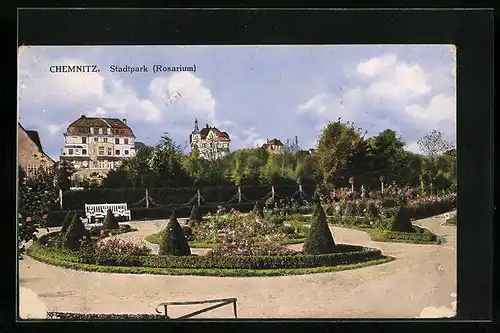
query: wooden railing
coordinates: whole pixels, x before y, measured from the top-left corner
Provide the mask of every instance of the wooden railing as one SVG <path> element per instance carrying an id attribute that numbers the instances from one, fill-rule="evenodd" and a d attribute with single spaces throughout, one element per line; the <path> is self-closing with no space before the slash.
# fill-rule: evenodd
<path id="1" fill-rule="evenodd" d="M 164 302 L 159 304 L 156 309 L 155 309 L 157 313 L 162 313 L 162 311 L 158 309 L 163 306 L 164 308 L 164 313 L 167 319 L 174 319 L 168 316 L 168 305 L 190 305 L 212 303 L 221 303 L 214 305 L 208 307 L 182 316 L 175 319 L 185 319 L 190 318 L 196 315 L 212 310 L 226 305 L 233 304 L 233 309 L 235 318 L 237 319 L 237 305 L 236 307 L 237 298 L 228 298 L 226 299 L 219 299 L 199 301 L 175 302 Z"/>

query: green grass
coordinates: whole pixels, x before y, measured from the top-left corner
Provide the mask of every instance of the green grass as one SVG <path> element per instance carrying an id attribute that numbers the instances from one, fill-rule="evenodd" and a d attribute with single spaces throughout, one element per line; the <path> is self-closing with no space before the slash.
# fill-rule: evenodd
<path id="1" fill-rule="evenodd" d="M 212 243 L 192 241 L 187 242 L 191 248 L 213 248 L 217 246 L 217 243 Z M 299 238 L 290 239 L 286 239 L 279 242 L 279 244 L 286 245 L 299 244 L 304 242 L 305 238 L 306 237 L 302 234 L 298 234 Z M 159 244 L 160 242 L 161 232 L 159 232 L 147 236 L 146 235 L 145 240 L 151 243 L 155 244 Z"/>
<path id="2" fill-rule="evenodd" d="M 365 267 L 389 262 L 395 259 L 391 257 L 386 257 L 361 263 L 354 264 L 309 268 L 275 269 L 265 269 L 261 270 L 255 269 L 191 269 L 169 268 L 136 267 L 114 266 L 104 266 L 71 262 L 49 256 L 37 251 L 30 251 L 29 247 L 26 254 L 34 259 L 52 265 L 76 270 L 96 272 L 109 273 L 142 274 L 167 275 L 189 275 L 208 276 L 231 277 L 273 276 L 296 275 L 331 272 Z"/>

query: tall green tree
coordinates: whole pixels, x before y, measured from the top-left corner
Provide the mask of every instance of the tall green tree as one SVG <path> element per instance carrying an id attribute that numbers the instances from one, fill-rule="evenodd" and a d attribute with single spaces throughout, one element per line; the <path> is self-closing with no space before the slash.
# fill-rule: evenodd
<path id="1" fill-rule="evenodd" d="M 348 159 L 353 153 L 358 145 L 359 141 L 362 140 L 362 131 L 354 126 L 354 123 L 349 122 L 343 123 L 339 120 L 338 121 L 329 123 L 323 130 L 318 141 L 318 147 L 315 153 L 317 157 L 317 164 L 318 170 L 321 174 L 323 183 L 334 183 L 338 172 L 344 170 L 348 163 Z"/>

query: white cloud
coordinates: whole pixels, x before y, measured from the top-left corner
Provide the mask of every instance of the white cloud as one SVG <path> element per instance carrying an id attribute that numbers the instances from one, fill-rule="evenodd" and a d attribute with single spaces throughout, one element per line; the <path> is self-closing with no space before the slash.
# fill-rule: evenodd
<path id="1" fill-rule="evenodd" d="M 313 123 L 316 130 L 320 130 L 329 121 L 335 121 L 340 117 L 344 120 L 349 120 L 362 125 L 372 136 L 387 128 L 406 131 L 410 127 L 414 128 L 413 134 L 427 131 L 435 128 L 441 130 L 448 138 L 455 139 L 455 120 L 456 112 L 455 97 L 445 94 L 437 93 L 430 100 L 427 96 L 432 90 L 429 80 L 430 75 L 417 64 L 409 64 L 400 60 L 392 54 L 370 59 L 357 65 L 355 71 L 362 75 L 360 80 L 353 82 L 351 86 L 345 87 L 344 91 L 336 94 L 321 92 L 299 106 L 297 112 L 307 121 Z M 417 142 L 412 142 L 407 149 L 414 152 L 418 152 Z M 420 97 L 424 104 L 412 102 L 414 97 Z M 348 78 L 351 73 L 347 72 Z"/>
<path id="2" fill-rule="evenodd" d="M 148 88 L 151 98 L 157 105 L 163 105 L 167 108 L 174 105 L 183 107 L 184 112 L 180 116 L 185 117 L 187 114 L 193 116 L 199 116 L 211 122 L 215 122 L 215 107 L 216 103 L 211 91 L 202 85 L 202 80 L 191 73 L 186 72 L 176 73 L 170 76 L 160 77 L 153 79 Z"/>
<path id="3" fill-rule="evenodd" d="M 391 66 L 396 62 L 397 58 L 395 54 L 390 54 L 379 57 L 372 58 L 367 61 L 359 63 L 356 68 L 356 72 L 369 76 L 373 76 L 377 74 Z"/>
<path id="4" fill-rule="evenodd" d="M 260 146 L 266 142 L 265 138 L 264 138 L 256 131 L 255 127 L 250 127 L 249 129 L 241 130 L 242 136 L 239 140 L 242 141 L 245 147 L 253 147 Z"/>
<path id="5" fill-rule="evenodd" d="M 431 91 L 431 87 L 428 83 L 427 78 L 422 68 L 417 65 L 409 65 L 405 63 L 401 63 L 393 68 L 388 68 L 385 73 L 381 75 L 380 79 L 372 83 L 366 90 L 366 92 L 374 96 L 388 96 L 394 99 L 407 99 L 418 96 L 427 94 Z"/>
<path id="6" fill-rule="evenodd" d="M 408 142 L 404 148 L 405 150 L 413 153 L 420 154 L 421 152 L 419 147 L 417 141 L 412 141 L 414 142 L 409 143 Z"/>
<path id="7" fill-rule="evenodd" d="M 421 123 L 425 123 L 430 125 L 444 121 L 455 122 L 456 120 L 456 103 L 454 98 L 450 96 L 442 94 L 440 94 L 433 97 L 430 101 L 427 107 L 425 107 L 419 104 L 413 104 L 406 107 L 405 108 L 406 113 L 410 116 L 416 121 Z"/>
<path id="8" fill-rule="evenodd" d="M 47 130 L 53 135 L 57 133 L 59 131 L 65 127 L 65 125 L 64 124 L 60 125 L 52 124 L 50 124 L 46 126 Z"/>

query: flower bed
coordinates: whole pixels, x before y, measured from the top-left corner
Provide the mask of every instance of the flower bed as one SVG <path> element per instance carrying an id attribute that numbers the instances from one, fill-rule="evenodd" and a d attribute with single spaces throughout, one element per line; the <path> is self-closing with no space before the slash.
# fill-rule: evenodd
<path id="1" fill-rule="evenodd" d="M 107 271 L 130 272 L 145 272 L 154 274 L 159 270 L 168 274 L 181 271 L 185 274 L 214 275 L 228 274 L 234 276 L 243 275 L 270 275 L 293 274 L 294 269 L 301 269 L 302 274 L 311 273 L 316 269 L 323 268 L 318 271 L 338 270 L 343 268 L 335 266 L 345 266 L 345 268 L 354 268 L 385 262 L 390 259 L 383 256 L 380 250 L 358 246 L 338 244 L 336 253 L 317 255 L 304 255 L 300 253 L 280 255 L 222 255 L 200 256 L 193 255 L 189 256 L 162 256 L 147 254 L 140 255 L 129 252 L 125 254 L 114 254 L 110 251 L 85 251 L 85 249 L 74 251 L 51 246 L 46 240 L 55 236 L 51 233 L 43 236 L 28 249 L 28 254 L 35 259 L 60 266 L 79 269 L 108 270 L 102 267 L 112 266 L 119 269 L 111 269 Z M 123 268 L 138 268 L 133 270 Z M 280 273 L 282 269 L 286 270 Z"/>

